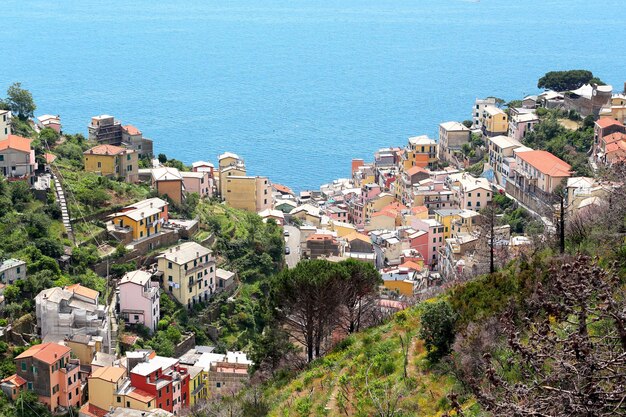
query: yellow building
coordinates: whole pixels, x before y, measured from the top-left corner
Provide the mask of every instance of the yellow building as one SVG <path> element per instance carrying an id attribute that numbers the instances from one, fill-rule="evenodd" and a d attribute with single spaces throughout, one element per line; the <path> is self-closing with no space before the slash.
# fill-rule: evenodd
<path id="1" fill-rule="evenodd" d="M 73 336 L 66 338 L 64 344 L 72 350 L 72 354 L 78 359 L 79 359 L 81 364 L 90 365 L 98 352 L 102 352 L 102 337 L 95 337 L 84 334 L 78 334 Z"/>
<path id="2" fill-rule="evenodd" d="M 378 195 L 372 199 L 366 202 L 364 206 L 364 215 L 363 217 L 365 221 L 369 220 L 374 213 L 378 212 L 387 206 L 397 201 L 394 195 L 384 192 Z"/>
<path id="3" fill-rule="evenodd" d="M 215 261 L 212 251 L 195 242 L 186 242 L 161 252 L 157 257 L 158 270 L 162 275 L 162 285 L 167 290 L 182 304 L 190 308 L 197 303 L 208 301 L 216 290 L 216 270 Z"/>
<path id="4" fill-rule="evenodd" d="M 344 237 L 348 235 L 352 234 L 356 232 L 355 226 L 349 223 L 334 220 L 330 220 L 330 230 L 331 230 L 337 233 L 337 237 Z"/>
<path id="5" fill-rule="evenodd" d="M 442 224 L 444 227 L 443 240 L 447 239 L 451 237 L 452 229 L 452 223 L 460 218 L 460 214 L 465 210 L 457 209 L 439 209 L 434 211 L 435 216 L 435 220 Z"/>
<path id="6" fill-rule="evenodd" d="M 489 136 L 506 135 L 508 131 L 508 118 L 506 113 L 501 109 L 492 105 L 487 105 L 484 110 L 481 119 L 482 131 L 485 136 Z"/>
<path id="7" fill-rule="evenodd" d="M 218 157 L 218 180 L 219 182 L 218 187 L 220 195 L 224 198 L 225 189 L 224 189 L 226 177 L 233 176 L 246 176 L 246 169 L 244 161 L 236 154 L 230 152 L 226 152 Z"/>
<path id="8" fill-rule="evenodd" d="M 258 212 L 272 208 L 272 198 L 271 185 L 267 177 L 249 176 L 226 176 L 222 189 L 224 190 L 223 199 L 229 206 L 257 213 Z"/>
<path id="9" fill-rule="evenodd" d="M 389 290 L 396 291 L 400 294 L 406 296 L 413 296 L 415 291 L 416 283 L 415 281 L 407 280 L 383 280 L 383 286 Z"/>
<path id="10" fill-rule="evenodd" d="M 437 142 L 425 135 L 421 136 L 413 137 L 409 138 L 407 147 L 402 156 L 402 168 L 406 171 L 412 167 L 417 166 L 424 168 L 431 167 L 438 161 L 437 152 Z"/>
<path id="11" fill-rule="evenodd" d="M 125 207 L 120 211 L 111 216 L 111 223 L 116 232 L 121 232 L 126 231 L 132 235 L 132 242 L 155 234 L 161 230 L 162 224 L 168 220 L 168 203 L 158 198 L 151 198 Z"/>
<path id="12" fill-rule="evenodd" d="M 117 407 L 124 407 L 143 411 L 147 411 L 157 407 L 155 397 L 145 392 L 132 389 L 123 389 L 127 380 L 126 373 L 126 369 L 122 367 L 114 367 L 108 366 L 99 368 L 92 372 L 88 380 L 89 401 L 80 409 L 81 415 L 92 416 L 102 415 L 102 411 L 107 412 L 111 409 Z"/>
<path id="13" fill-rule="evenodd" d="M 208 389 L 206 381 L 208 377 L 208 373 L 204 371 L 202 367 L 187 365 L 180 365 L 184 368 L 186 368 L 190 376 L 189 383 L 189 407 L 193 407 L 197 403 L 203 400 L 206 400 L 208 396 Z"/>
<path id="14" fill-rule="evenodd" d="M 138 154 L 133 150 L 111 145 L 98 145 L 84 152 L 84 161 L 85 171 L 97 173 L 104 176 L 120 177 L 124 178 L 126 182 L 134 182 L 138 181 Z"/>

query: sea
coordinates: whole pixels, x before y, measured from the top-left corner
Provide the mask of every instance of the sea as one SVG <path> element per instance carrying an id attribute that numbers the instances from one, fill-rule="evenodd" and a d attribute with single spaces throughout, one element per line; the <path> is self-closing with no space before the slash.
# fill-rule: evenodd
<path id="1" fill-rule="evenodd" d="M 381 147 L 405 145 L 408 137 L 425 134 L 436 139 L 439 122 L 470 119 L 473 102 L 477 97 L 494 96 L 510 100 L 537 93 L 536 80 L 549 70 L 586 69 L 621 91 L 626 80 L 625 23 L 625 0 L 242 0 L 0 0 L 0 97 L 10 84 L 17 81 L 32 92 L 37 105 L 36 114 L 59 114 L 66 132 L 86 134 L 91 115 L 112 114 L 126 124 L 132 124 L 154 141 L 155 151 L 189 164 L 200 159 L 216 162 L 219 154 L 230 150 L 245 159 L 249 174 L 269 176 L 271 180 L 299 190 L 313 189 L 336 178 L 349 177 L 352 158 L 372 160 L 374 152 Z"/>

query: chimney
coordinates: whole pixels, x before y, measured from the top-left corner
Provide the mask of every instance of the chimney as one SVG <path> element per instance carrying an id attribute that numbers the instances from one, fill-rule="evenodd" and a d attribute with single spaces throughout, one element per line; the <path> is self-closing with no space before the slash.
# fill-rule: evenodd
<path id="1" fill-rule="evenodd" d="M 624 94 L 626 94 L 626 82 L 624 82 Z"/>
<path id="2" fill-rule="evenodd" d="M 198 250 L 196 253 L 196 257 L 200 257 L 199 252 Z"/>

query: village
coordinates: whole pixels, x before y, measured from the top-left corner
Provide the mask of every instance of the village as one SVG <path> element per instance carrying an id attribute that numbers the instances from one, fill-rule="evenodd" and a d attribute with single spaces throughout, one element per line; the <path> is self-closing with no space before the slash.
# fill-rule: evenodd
<path id="1" fill-rule="evenodd" d="M 67 244 L 57 261 L 62 268 L 75 262 L 72 248 L 81 246 L 81 232 L 100 250 L 91 268 L 107 282 L 104 293 L 81 283 L 45 288 L 34 296 L 34 328 L 27 332 L 10 323 L 1 330 L 6 341 L 27 346 L 14 360 L 16 373 L 1 380 L 0 389 L 13 401 L 25 390 L 32 392 L 53 413 L 77 407 L 82 417 L 178 415 L 208 398 L 233 392 L 247 382 L 252 361 L 245 352 L 233 350 L 218 352 L 215 345 L 197 344 L 193 333 L 176 336 L 173 356 L 158 355 L 154 349 L 135 349 L 140 333 L 154 334 L 160 327 L 163 293 L 187 311 L 195 311 L 222 293 L 236 298 L 241 280 L 238 270 L 223 268 L 212 246 L 215 238 L 198 217 L 181 210 L 197 198 L 252 213 L 282 228 L 284 265 L 292 269 L 300 260 L 321 259 L 337 262 L 352 259 L 373 265 L 383 278 L 378 301 L 383 308 L 396 312 L 445 288 L 489 271 L 533 250 L 536 244 L 559 235 L 564 218 L 583 220 L 604 204 L 615 185 L 598 175 L 604 168 L 626 160 L 626 91 L 615 93 L 611 86 L 588 84 L 570 92 L 547 91 L 506 106 L 493 96 L 468 103 L 468 120 L 441 122 L 438 137 L 413 136 L 404 145 L 378 149 L 370 162 L 359 159 L 344 162 L 351 176 L 322 185 L 319 190 L 293 191 L 288 184 L 271 183 L 271 171 L 264 176 L 249 176 L 244 158 L 233 152 L 223 152 L 214 163 L 202 158 L 188 166 L 172 164 L 140 130 L 107 114 L 92 117 L 87 127 L 89 148 L 83 151 L 80 171 L 130 184 L 142 184 L 151 192 L 144 199 L 123 201 L 113 212 L 74 213 L 76 191 L 59 161 L 64 158 L 54 143 L 37 156 L 31 139 L 12 133 L 12 112 L 0 109 L 0 165 L 4 178 L 28 183 L 34 198 L 46 202 L 50 193 L 59 205 Z M 581 174 L 573 165 L 545 149 L 531 147 L 527 140 L 546 117 L 553 116 L 569 130 L 593 128 L 592 145 L 582 153 L 589 170 Z M 4 258 L 0 267 L 2 302 L 11 297 L 9 288 L 27 279 L 29 264 L 21 258 Z M 63 140 L 61 116 L 43 115 L 29 121 L 35 131 L 52 130 Z M 137 268 L 112 277 L 111 268 L 140 258 Z"/>

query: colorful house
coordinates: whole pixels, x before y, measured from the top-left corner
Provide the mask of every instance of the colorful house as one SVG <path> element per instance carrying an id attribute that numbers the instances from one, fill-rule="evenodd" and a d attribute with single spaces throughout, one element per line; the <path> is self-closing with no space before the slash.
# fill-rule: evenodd
<path id="1" fill-rule="evenodd" d="M 167 290 L 182 304 L 189 308 L 198 303 L 208 301 L 216 291 L 216 274 L 215 259 L 211 250 L 195 242 L 186 242 L 163 251 L 157 256 L 158 270 L 162 275 L 162 286 Z"/>
<path id="2" fill-rule="evenodd" d="M 24 179 L 32 183 L 34 174 L 37 168 L 35 156 L 35 152 L 31 147 L 32 140 L 15 135 L 9 134 L 6 139 L 0 141 L 0 174 L 9 179 Z"/>
<path id="3" fill-rule="evenodd" d="M 133 242 L 155 234 L 161 230 L 163 224 L 168 221 L 168 203 L 162 199 L 156 198 L 151 198 L 125 207 L 120 211 L 111 216 L 111 224 L 120 231 L 125 231 L 131 235 Z"/>
<path id="4" fill-rule="evenodd" d="M 138 158 L 137 154 L 134 150 L 112 145 L 97 145 L 84 152 L 84 163 L 85 171 L 89 172 L 93 172 L 103 176 L 120 177 L 124 178 L 126 182 L 137 182 L 139 178 L 138 173 Z"/>
<path id="5" fill-rule="evenodd" d="M 16 382 L 26 381 L 26 389 L 36 394 L 40 402 L 44 403 L 50 411 L 56 411 L 61 407 L 67 408 L 81 406 L 82 390 L 81 381 L 79 377 L 80 362 L 70 358 L 71 348 L 54 343 L 45 343 L 38 345 L 34 345 L 15 358 L 16 374 L 22 379 L 14 378 Z"/>
<path id="6" fill-rule="evenodd" d="M 157 191 L 159 195 L 166 196 L 177 204 L 181 204 L 183 200 L 183 191 L 185 190 L 183 177 L 178 169 L 169 167 L 154 168 L 151 173 L 152 185 Z"/>
<path id="7" fill-rule="evenodd" d="M 429 167 L 431 169 L 438 159 L 437 154 L 437 142 L 425 135 L 421 136 L 413 137 L 409 138 L 407 147 L 402 156 L 402 166 L 405 171 L 412 167 L 417 166 L 424 168 Z"/>
<path id="8" fill-rule="evenodd" d="M 203 171 L 198 172 L 180 172 L 183 179 L 183 183 L 185 192 L 190 193 L 197 193 L 200 198 L 211 197 L 213 194 L 213 182 L 209 172 Z"/>
<path id="9" fill-rule="evenodd" d="M 119 301 L 119 311 L 126 324 L 141 324 L 147 327 L 152 331 L 155 331 L 160 315 L 159 292 L 158 283 L 152 284 L 151 278 L 152 274 L 141 270 L 136 270 L 127 273 L 123 276 L 118 285 Z"/>

